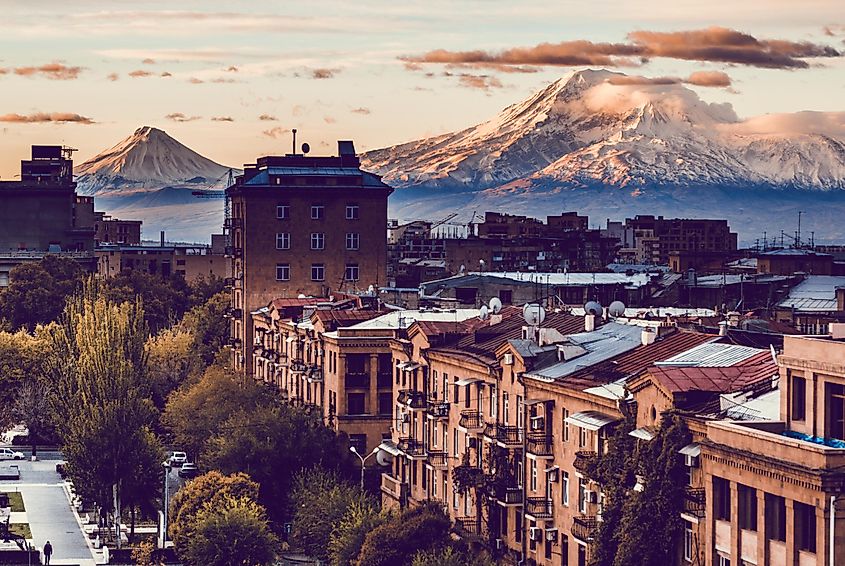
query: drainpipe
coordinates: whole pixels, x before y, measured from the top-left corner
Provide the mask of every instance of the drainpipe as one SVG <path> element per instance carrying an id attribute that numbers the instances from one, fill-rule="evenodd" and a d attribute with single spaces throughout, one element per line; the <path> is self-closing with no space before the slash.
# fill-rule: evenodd
<path id="1" fill-rule="evenodd" d="M 522 532 L 521 537 L 522 556 L 519 564 L 523 565 L 527 563 L 527 547 L 528 545 L 526 529 L 528 523 L 526 515 L 526 502 L 527 494 L 526 481 L 527 473 L 526 469 L 527 465 L 527 420 L 528 416 L 527 393 L 527 388 L 521 373 L 517 378 L 523 387 L 522 420 L 522 453 L 521 457 L 522 463 L 522 515 L 522 519 L 520 527 Z"/>
<path id="2" fill-rule="evenodd" d="M 829 527 L 830 531 L 829 536 L 829 551 L 830 559 L 829 564 L 832 566 L 836 564 L 834 556 L 835 554 L 835 526 L 836 504 L 837 496 L 833 494 L 830 498 L 830 523 Z"/>

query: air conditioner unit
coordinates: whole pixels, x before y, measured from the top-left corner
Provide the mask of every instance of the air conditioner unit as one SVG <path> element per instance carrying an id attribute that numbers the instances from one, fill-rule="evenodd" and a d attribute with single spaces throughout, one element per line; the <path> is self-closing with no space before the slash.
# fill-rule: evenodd
<path id="1" fill-rule="evenodd" d="M 585 500 L 589 503 L 597 503 L 598 501 L 598 494 L 597 492 L 593 490 L 588 489 L 584 491 Z"/>
<path id="2" fill-rule="evenodd" d="M 545 540 L 549 542 L 556 542 L 558 537 L 558 528 L 550 528 L 545 530 Z"/>
<path id="3" fill-rule="evenodd" d="M 505 353 L 503 359 L 503 361 L 504 365 L 513 365 L 514 362 L 512 353 Z"/>
<path id="4" fill-rule="evenodd" d="M 495 546 L 496 550 L 502 550 L 504 547 L 504 543 L 503 539 L 499 538 L 498 538 L 496 539 L 495 540 Z"/>
<path id="5" fill-rule="evenodd" d="M 543 538 L 543 529 L 539 527 L 529 527 L 529 539 L 533 541 L 541 541 Z"/>
<path id="6" fill-rule="evenodd" d="M 534 431 L 545 430 L 545 420 L 543 416 L 535 416 L 530 418 L 530 430 Z"/>
<path id="7" fill-rule="evenodd" d="M 547 481 L 551 482 L 555 482 L 559 481 L 559 469 L 555 468 L 556 469 L 552 469 L 547 472 Z"/>
<path id="8" fill-rule="evenodd" d="M 699 457 L 697 456 L 689 455 L 685 455 L 685 463 L 687 467 L 698 467 L 699 465 Z"/>

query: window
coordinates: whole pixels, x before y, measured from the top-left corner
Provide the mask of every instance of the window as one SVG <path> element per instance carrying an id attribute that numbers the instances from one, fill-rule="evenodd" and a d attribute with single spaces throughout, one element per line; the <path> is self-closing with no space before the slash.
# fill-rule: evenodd
<path id="1" fill-rule="evenodd" d="M 569 546 L 568 535 L 561 535 L 561 562 L 562 566 L 568 566 L 569 562 Z"/>
<path id="2" fill-rule="evenodd" d="M 449 397 L 448 378 L 448 374 L 444 373 L 443 372 L 442 377 L 443 403 L 449 403 Z"/>
<path id="3" fill-rule="evenodd" d="M 324 205 L 312 205 L 310 210 L 311 220 L 322 220 L 324 217 Z"/>
<path id="4" fill-rule="evenodd" d="M 798 549 L 814 553 L 816 552 L 816 526 L 815 507 L 798 502 L 794 502 L 795 524 L 795 545 Z"/>
<path id="5" fill-rule="evenodd" d="M 325 271 L 324 264 L 312 264 L 311 269 L 311 281 L 323 281 L 325 278 Z"/>
<path id="6" fill-rule="evenodd" d="M 531 476 L 530 481 L 531 491 L 537 491 L 537 475 L 538 477 L 537 460 L 535 459 L 531 459 L 530 470 Z"/>
<path id="7" fill-rule="evenodd" d="M 523 523 L 522 514 L 518 509 L 515 513 L 515 529 L 514 534 L 516 543 L 521 543 L 523 535 Z"/>
<path id="8" fill-rule="evenodd" d="M 517 416 L 517 427 L 523 430 L 524 426 L 524 409 L 523 405 L 522 396 L 518 395 L 516 404 Z"/>
<path id="9" fill-rule="evenodd" d="M 719 556 L 718 554 L 718 566 L 731 566 L 731 562 L 729 557 L 724 556 L 720 554 Z"/>
<path id="10" fill-rule="evenodd" d="M 346 220 L 357 220 L 359 217 L 359 206 L 356 204 L 350 204 L 346 206 Z"/>
<path id="11" fill-rule="evenodd" d="M 731 496 L 730 485 L 728 481 L 714 476 L 713 481 L 715 504 L 715 509 L 716 519 L 727 521 L 731 521 Z"/>
<path id="12" fill-rule="evenodd" d="M 798 421 L 804 421 L 806 417 L 806 381 L 803 377 L 797 376 L 792 376 L 792 419 Z"/>
<path id="13" fill-rule="evenodd" d="M 785 498 L 767 493 L 765 496 L 766 500 L 766 517 L 767 527 L 766 532 L 769 539 L 786 542 L 786 511 Z"/>
<path id="14" fill-rule="evenodd" d="M 459 435 L 458 437 L 459 432 L 457 428 L 456 428 L 454 429 L 453 430 L 453 455 L 455 456 L 459 456 Z"/>
<path id="15" fill-rule="evenodd" d="M 562 409 L 563 427 L 563 442 L 566 443 L 569 441 L 570 431 L 570 425 L 566 420 L 569 416 L 569 411 L 565 408 Z"/>
<path id="16" fill-rule="evenodd" d="M 587 514 L 587 493 L 586 495 L 587 488 L 586 479 L 582 478 L 579 478 L 578 483 L 578 502 L 579 512 L 583 514 Z"/>
<path id="17" fill-rule="evenodd" d="M 738 485 L 738 505 L 739 525 L 741 529 L 752 531 L 757 531 L 757 495 L 755 489 L 742 485 Z"/>
<path id="18" fill-rule="evenodd" d="M 290 268 L 289 264 L 285 263 L 286 264 L 276 264 L 276 280 L 281 281 L 286 281 L 290 280 Z"/>
<path id="19" fill-rule="evenodd" d="M 826 436 L 836 439 L 845 440 L 845 385 L 833 383 L 827 383 L 825 391 L 826 401 L 827 429 Z"/>
<path id="20" fill-rule="evenodd" d="M 502 405 L 503 409 L 502 414 L 502 421 L 506 426 L 508 422 L 509 404 L 509 397 L 507 391 L 502 391 Z"/>
<path id="21" fill-rule="evenodd" d="M 587 445 L 587 434 L 588 434 L 586 429 L 582 427 L 579 427 L 579 441 L 578 445 L 581 449 Z"/>
<path id="22" fill-rule="evenodd" d="M 495 419 L 497 411 L 497 391 L 495 386 L 489 386 L 489 416 L 493 419 Z"/>
<path id="23" fill-rule="evenodd" d="M 379 415 L 392 415 L 393 397 L 392 393 L 378 393 Z"/>
<path id="24" fill-rule="evenodd" d="M 323 250 L 325 242 L 325 237 L 324 233 L 311 233 L 311 250 Z"/>
<path id="25" fill-rule="evenodd" d="M 358 264 L 346 264 L 345 271 L 345 277 L 344 275 L 346 281 L 359 281 L 359 268 Z"/>
<path id="26" fill-rule="evenodd" d="M 365 405 L 365 393 L 347 393 L 347 414 L 358 415 L 366 414 Z"/>
<path id="27" fill-rule="evenodd" d="M 356 451 L 362 456 L 366 455 L 367 451 L 367 434 L 349 434 L 349 441 L 350 447 L 355 447 Z"/>
<path id="28" fill-rule="evenodd" d="M 277 219 L 288 219 L 290 216 L 290 209 L 289 205 L 276 205 L 276 215 Z"/>
<path id="29" fill-rule="evenodd" d="M 281 250 L 286 250 L 290 249 L 290 233 L 276 233 L 276 249 Z"/>
<path id="30" fill-rule="evenodd" d="M 684 521 L 684 536 L 683 557 L 686 562 L 693 562 L 693 536 L 692 525 L 688 521 Z"/>
<path id="31" fill-rule="evenodd" d="M 562 477 L 561 481 L 562 503 L 565 506 L 569 506 L 569 492 L 570 482 L 569 473 L 566 471 L 561 472 Z"/>
<path id="32" fill-rule="evenodd" d="M 358 233 L 346 233 L 346 239 L 345 237 L 346 245 L 346 250 L 358 250 L 360 243 L 360 237 Z"/>

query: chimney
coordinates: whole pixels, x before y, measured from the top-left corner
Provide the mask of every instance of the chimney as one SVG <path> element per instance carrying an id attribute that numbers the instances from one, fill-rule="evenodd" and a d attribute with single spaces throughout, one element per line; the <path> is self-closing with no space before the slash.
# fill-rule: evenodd
<path id="1" fill-rule="evenodd" d="M 585 314 L 585 331 L 590 332 L 594 331 L 596 327 L 596 316 L 592 314 Z"/>
<path id="2" fill-rule="evenodd" d="M 160 232 L 160 246 L 163 247 L 165 246 L 165 231 L 163 230 L 161 231 Z"/>
<path id="3" fill-rule="evenodd" d="M 641 334 L 641 342 L 643 346 L 647 346 L 654 343 L 656 341 L 657 335 L 656 329 L 649 327 L 643 327 Z"/>
<path id="4" fill-rule="evenodd" d="M 841 312 L 845 311 L 845 287 L 836 287 L 835 292 L 837 307 L 837 311 Z"/>
<path id="5" fill-rule="evenodd" d="M 719 336 L 726 336 L 728 333 L 728 323 L 724 321 L 723 321 L 719 323 Z"/>

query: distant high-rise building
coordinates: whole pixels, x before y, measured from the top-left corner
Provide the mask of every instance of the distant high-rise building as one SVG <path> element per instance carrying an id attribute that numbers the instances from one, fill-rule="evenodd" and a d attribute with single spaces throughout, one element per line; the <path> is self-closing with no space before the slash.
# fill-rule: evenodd
<path id="1" fill-rule="evenodd" d="M 233 281 L 232 298 L 232 344 L 235 351 L 235 367 L 250 370 L 243 362 L 251 348 L 252 333 L 249 322 L 249 311 L 266 306 L 272 299 L 304 295 L 327 298 L 334 291 L 354 292 L 385 284 L 387 273 L 387 199 L 393 189 L 381 181 L 379 176 L 361 170 L 352 141 L 338 141 L 338 156 L 314 157 L 301 154 L 260 157 L 255 164 L 246 164 L 244 171 L 227 190 L 231 203 L 231 216 L 228 220 Z"/>

